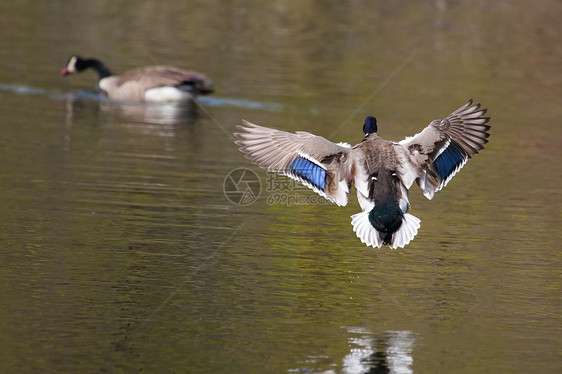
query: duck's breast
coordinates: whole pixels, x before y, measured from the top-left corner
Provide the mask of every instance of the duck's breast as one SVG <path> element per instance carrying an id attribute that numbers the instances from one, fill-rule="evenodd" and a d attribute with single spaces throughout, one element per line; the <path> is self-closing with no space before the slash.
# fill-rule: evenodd
<path id="1" fill-rule="evenodd" d="M 408 211 L 409 207 L 409 203 L 407 193 L 407 189 L 404 184 L 402 171 L 405 169 L 403 165 L 403 157 L 396 150 L 393 143 L 379 138 L 365 141 L 357 149 L 358 156 L 355 157 L 354 170 L 354 181 L 359 194 L 364 195 L 358 200 L 368 200 L 377 205 L 399 205 L 404 213 Z M 361 204 L 363 209 L 363 205 L 367 206 L 367 204 Z"/>
<path id="2" fill-rule="evenodd" d="M 356 146 L 353 151 L 353 159 L 352 176 L 357 189 L 367 197 L 369 193 L 370 180 L 382 170 L 395 170 L 396 156 L 391 143 L 382 139 L 377 136 L 366 140 Z"/>

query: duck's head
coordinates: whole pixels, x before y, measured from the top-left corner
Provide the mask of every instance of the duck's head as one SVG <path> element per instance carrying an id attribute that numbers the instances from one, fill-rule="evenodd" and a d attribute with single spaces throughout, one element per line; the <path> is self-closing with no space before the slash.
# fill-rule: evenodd
<path id="1" fill-rule="evenodd" d="M 87 67 L 85 63 L 84 64 L 85 60 L 79 56 L 75 55 L 69 58 L 64 64 L 64 66 L 62 70 L 61 71 L 61 76 L 65 76 L 79 72 Z"/>
<path id="2" fill-rule="evenodd" d="M 363 127 L 363 131 L 365 135 L 368 135 L 372 133 L 376 133 L 377 131 L 377 122 L 376 118 L 372 116 L 368 116 L 365 120 Z"/>

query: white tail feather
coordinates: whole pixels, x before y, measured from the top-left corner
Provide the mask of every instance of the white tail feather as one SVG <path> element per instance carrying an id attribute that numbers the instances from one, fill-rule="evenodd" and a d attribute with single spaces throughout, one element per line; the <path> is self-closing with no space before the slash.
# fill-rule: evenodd
<path id="1" fill-rule="evenodd" d="M 379 248 L 383 245 L 383 241 L 380 239 L 378 231 L 373 226 L 369 220 L 369 212 L 362 212 L 351 216 L 353 229 L 359 239 L 366 245 Z M 389 244 L 390 248 L 395 249 L 399 247 L 402 248 L 406 245 L 417 235 L 421 220 L 410 214 L 406 213 L 402 222 L 402 224 L 397 232 L 395 232 L 390 243 Z"/>
<path id="2" fill-rule="evenodd" d="M 380 248 L 383 243 L 379 237 L 378 233 L 369 220 L 368 216 L 370 212 L 362 212 L 351 216 L 352 220 L 353 229 L 360 241 L 368 246 Z"/>
<path id="3" fill-rule="evenodd" d="M 391 241 L 389 244 L 390 248 L 395 249 L 399 247 L 402 248 L 410 242 L 417 234 L 420 227 L 420 219 L 408 213 L 406 213 L 399 229 L 393 236 Z"/>

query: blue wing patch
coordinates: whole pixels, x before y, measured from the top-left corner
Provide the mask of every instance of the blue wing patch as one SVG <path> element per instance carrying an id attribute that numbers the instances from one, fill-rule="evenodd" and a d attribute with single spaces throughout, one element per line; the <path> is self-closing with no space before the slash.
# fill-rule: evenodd
<path id="1" fill-rule="evenodd" d="M 320 166 L 305 158 L 299 156 L 293 160 L 289 166 L 290 172 L 294 175 L 313 185 L 315 187 L 323 191 L 325 187 L 326 174 L 326 170 Z"/>
<path id="2" fill-rule="evenodd" d="M 465 163 L 469 156 L 463 151 L 461 147 L 457 145 L 454 141 L 451 141 L 446 149 L 434 160 L 433 164 L 439 175 L 442 181 L 444 181 L 460 167 Z"/>

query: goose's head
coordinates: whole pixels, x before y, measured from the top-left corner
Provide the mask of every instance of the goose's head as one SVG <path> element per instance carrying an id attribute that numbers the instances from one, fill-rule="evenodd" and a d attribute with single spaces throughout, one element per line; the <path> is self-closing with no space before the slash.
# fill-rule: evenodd
<path id="1" fill-rule="evenodd" d="M 377 131 L 377 122 L 376 118 L 372 116 L 368 116 L 365 120 L 363 127 L 363 132 L 366 136 L 372 133 L 376 133 Z"/>
<path id="2" fill-rule="evenodd" d="M 65 76 L 79 72 L 87 67 L 84 63 L 84 59 L 79 56 L 75 55 L 69 58 L 64 64 L 64 66 L 62 70 L 61 71 L 61 76 Z"/>

